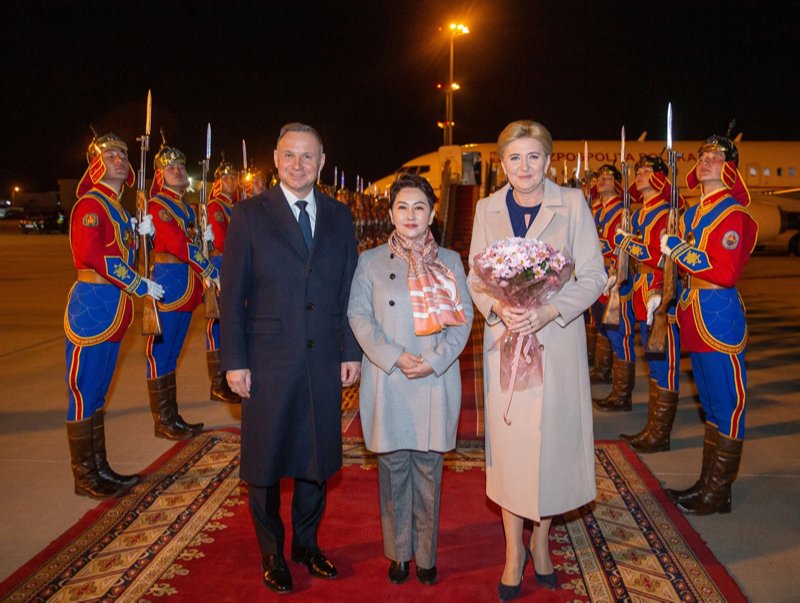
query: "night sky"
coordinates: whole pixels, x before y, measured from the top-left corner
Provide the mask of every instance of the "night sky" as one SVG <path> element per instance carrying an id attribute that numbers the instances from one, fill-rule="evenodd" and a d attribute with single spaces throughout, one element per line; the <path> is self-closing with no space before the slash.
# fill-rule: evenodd
<path id="1" fill-rule="evenodd" d="M 91 139 L 90 122 L 101 132 L 112 130 L 127 140 L 134 169 L 139 167 L 137 136 L 143 132 L 147 89 L 154 91 L 153 132 L 147 172 L 152 173 L 152 158 L 160 143 L 158 128 L 165 127 L 169 143 L 186 152 L 192 173 L 203 152 L 206 122 L 213 128 L 212 170 L 224 149 L 227 158 L 241 164 L 241 138 L 247 139 L 249 160 L 268 168 L 280 125 L 299 120 L 316 126 L 324 139 L 327 161 L 322 180 L 332 181 L 334 165 L 344 170 L 351 188 L 358 173 L 367 181 L 389 174 L 407 159 L 436 149 L 443 137 L 435 122 L 444 118 L 444 97 L 435 84 L 447 82 L 449 39 L 439 28 L 456 19 L 471 27 L 470 35 L 455 40 L 455 79 L 463 88 L 455 96 L 456 143 L 492 141 L 510 120 L 528 117 L 543 122 L 557 139 L 615 139 L 624 123 L 630 138 L 647 129 L 650 139 L 664 139 L 666 102 L 673 102 L 676 139 L 700 139 L 713 132 L 724 133 L 731 117 L 749 140 L 800 140 L 800 45 L 796 40 L 800 3 L 795 1 L 726 2 L 579 2 L 539 0 L 445 1 L 346 0 L 323 2 L 254 2 L 206 1 L 68 2 L 19 0 L 1 3 L 3 73 L 0 199 L 16 184 L 26 191 L 55 190 L 57 178 L 78 178 L 85 168 L 85 149 Z"/>

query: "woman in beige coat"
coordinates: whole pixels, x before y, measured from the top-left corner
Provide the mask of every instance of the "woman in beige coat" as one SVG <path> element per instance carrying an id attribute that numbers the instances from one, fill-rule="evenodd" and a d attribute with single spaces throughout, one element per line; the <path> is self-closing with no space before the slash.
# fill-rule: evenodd
<path id="1" fill-rule="evenodd" d="M 378 454 L 378 478 L 384 551 L 390 562 L 388 577 L 395 584 L 407 579 L 411 559 L 415 560 L 417 577 L 423 584 L 433 584 L 436 578 L 437 541 L 443 453 L 455 447 L 462 392 L 458 358 L 470 334 L 473 309 L 460 256 L 456 252 L 438 247 L 429 230 L 435 196 L 429 182 L 416 174 L 400 174 L 390 190 L 390 216 L 395 228 L 387 244 L 361 253 L 351 287 L 348 316 L 353 331 L 364 352 L 360 391 L 360 413 L 366 448 Z"/>
<path id="2" fill-rule="evenodd" d="M 546 178 L 552 150 L 552 137 L 540 123 L 519 120 L 506 127 L 498 138 L 498 152 L 509 183 L 477 204 L 470 251 L 470 267 L 475 257 L 494 241 L 514 236 L 543 240 L 575 261 L 574 275 L 548 303 L 533 309 L 521 309 L 505 305 L 485 292 L 477 275 L 471 269 L 468 283 L 476 307 L 487 318 L 484 334 L 484 379 L 486 390 L 486 455 L 487 495 L 501 507 L 506 541 L 506 563 L 498 589 L 503 601 L 520 595 L 522 576 L 528 553 L 522 540 L 523 521 L 526 517 L 535 523 L 530 545 L 537 581 L 550 588 L 556 587 L 556 578 L 548 550 L 548 535 L 552 517 L 592 501 L 596 497 L 591 397 L 582 314 L 598 297 L 607 281 L 593 218 L 580 190 L 560 187 Z M 503 406 L 506 393 L 501 391 L 499 340 L 507 330 L 525 335 L 535 333 L 543 349 L 544 384 L 514 393 L 509 412 L 510 426 L 503 421 Z"/>

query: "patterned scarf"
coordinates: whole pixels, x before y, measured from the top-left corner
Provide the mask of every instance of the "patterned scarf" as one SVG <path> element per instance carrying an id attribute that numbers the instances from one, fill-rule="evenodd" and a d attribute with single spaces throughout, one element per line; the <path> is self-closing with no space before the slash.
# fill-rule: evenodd
<path id="1" fill-rule="evenodd" d="M 402 236 L 395 230 L 390 235 L 388 241 L 389 249 L 397 256 L 407 261 L 409 267 L 408 274 L 408 286 L 410 295 L 416 335 L 429 335 L 442 331 L 445 326 L 465 324 L 466 320 L 461 299 L 453 273 L 438 257 L 438 246 L 429 229 L 423 238 L 413 241 Z"/>

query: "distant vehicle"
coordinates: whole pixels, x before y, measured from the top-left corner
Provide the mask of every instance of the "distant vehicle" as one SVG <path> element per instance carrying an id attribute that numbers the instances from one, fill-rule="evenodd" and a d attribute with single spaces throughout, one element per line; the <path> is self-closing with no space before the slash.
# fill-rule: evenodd
<path id="1" fill-rule="evenodd" d="M 67 233 L 68 227 L 67 220 L 64 212 L 57 210 L 50 210 L 28 215 L 19 220 L 19 226 L 22 234 L 37 233 L 59 233 L 63 234 Z"/>
<path id="2" fill-rule="evenodd" d="M 750 212 L 759 225 L 758 245 L 763 246 L 779 240 L 789 253 L 800 256 L 800 146 L 800 142 L 746 141 L 736 138 L 736 142 L 740 155 L 739 169 L 751 194 Z M 462 184 L 479 185 L 481 198 L 504 184 L 506 180 L 496 150 L 496 143 L 471 144 L 447 146 L 405 162 L 394 174 L 386 176 L 372 183 L 371 190 L 377 194 L 386 194 L 397 173 L 403 171 L 416 173 L 428 179 L 438 197 L 444 163 L 449 160 L 452 172 Z M 567 167 L 577 162 L 586 141 L 575 140 L 571 141 L 554 141 L 550 167 L 550 177 L 559 183 L 567 181 L 575 172 Z M 689 191 L 685 186 L 685 175 L 697 160 L 697 150 L 703 141 L 675 141 L 675 148 L 680 154 L 678 159 L 679 179 L 682 193 L 689 203 L 695 203 L 699 197 L 699 191 Z M 604 163 L 620 163 L 620 140 L 588 140 L 590 167 L 595 168 Z M 647 141 L 645 132 L 638 140 L 627 141 L 626 154 L 632 175 L 634 163 L 644 154 L 661 154 L 666 144 L 662 141 Z"/>
<path id="3" fill-rule="evenodd" d="M 0 206 L 0 219 L 18 219 L 23 218 L 25 213 L 23 207 Z"/>

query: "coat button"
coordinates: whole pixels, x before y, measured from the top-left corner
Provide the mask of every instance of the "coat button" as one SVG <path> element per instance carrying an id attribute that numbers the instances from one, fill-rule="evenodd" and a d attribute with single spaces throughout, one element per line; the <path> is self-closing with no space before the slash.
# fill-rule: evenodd
<path id="1" fill-rule="evenodd" d="M 390 300 L 389 302 L 389 306 L 393 307 L 395 304 L 394 300 Z"/>
<path id="2" fill-rule="evenodd" d="M 309 348 L 313 348 L 314 346 L 314 341 L 312 340 L 308 340 L 307 343 L 307 347 Z"/>
<path id="3" fill-rule="evenodd" d="M 313 302 L 308 302 L 307 304 L 307 308 L 308 310 L 312 310 L 314 307 L 314 306 Z"/>
<path id="4" fill-rule="evenodd" d="M 396 277 L 397 276 L 393 273 L 392 272 L 389 276 L 390 279 L 394 280 Z"/>
<path id="5" fill-rule="evenodd" d="M 390 259 L 394 259 L 395 255 L 394 253 L 390 253 Z"/>

